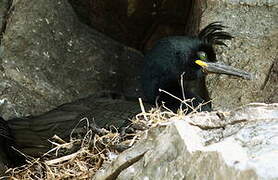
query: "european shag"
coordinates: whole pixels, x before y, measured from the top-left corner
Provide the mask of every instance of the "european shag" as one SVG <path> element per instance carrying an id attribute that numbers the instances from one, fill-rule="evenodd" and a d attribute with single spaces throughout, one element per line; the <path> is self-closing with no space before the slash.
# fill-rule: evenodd
<path id="1" fill-rule="evenodd" d="M 22 152 L 28 155 L 37 157 L 48 151 L 51 147 L 51 143 L 48 142 L 55 134 L 64 140 L 69 141 L 70 135 L 74 136 L 82 134 L 81 132 L 86 133 L 86 127 L 96 133 L 98 129 L 105 128 L 111 130 L 121 131 L 121 129 L 126 127 L 131 124 L 130 120 L 137 114 L 141 112 L 140 106 L 137 101 L 129 101 L 123 98 L 127 98 L 119 94 L 107 92 L 100 92 L 85 98 L 77 100 L 73 102 L 64 104 L 39 116 L 32 116 L 21 118 L 15 118 L 7 121 L 8 126 L 15 144 Z M 82 121 L 81 122 L 82 118 L 87 118 Z"/>
<path id="2" fill-rule="evenodd" d="M 172 110 L 177 110 L 180 106 L 180 102 L 164 93 L 159 93 L 160 88 L 182 99 L 195 98 L 192 105 L 196 107 L 204 101 L 210 100 L 205 84 L 205 77 L 208 72 L 223 73 L 242 77 L 249 78 L 249 74 L 221 64 L 216 63 L 215 53 L 212 46 L 215 44 L 220 45 L 225 45 L 223 41 L 231 39 L 231 35 L 223 31 L 224 26 L 219 23 L 212 23 L 200 32 L 198 36 L 194 37 L 184 37 L 180 36 L 165 38 L 159 41 L 153 49 L 146 55 L 143 73 L 143 89 L 149 102 L 154 103 L 159 95 L 159 102 L 165 101 L 165 105 Z M 0 119 L 0 151 L 0 163 L 11 160 L 18 161 L 19 157 L 15 158 L 15 152 L 10 148 L 13 146 L 25 154 L 32 156 L 39 156 L 50 149 L 51 144 L 47 140 L 55 135 L 67 141 L 71 134 L 72 130 L 79 125 L 78 131 L 85 127 L 90 129 L 107 128 L 115 127 L 115 129 L 124 128 L 130 124 L 129 119 L 141 112 L 138 102 L 124 100 L 114 93 L 100 93 L 74 102 L 62 105 L 50 111 L 38 116 L 33 116 L 11 119 L 7 121 Z M 89 128 L 84 120 L 81 125 L 78 120 L 87 117 L 91 125 Z M 183 73 L 184 97 L 181 90 L 180 77 Z M 210 110 L 212 105 L 208 104 L 202 110 Z M 10 153 L 13 153 L 11 158 Z"/>
<path id="3" fill-rule="evenodd" d="M 1 170 L 1 163 L 8 164 L 11 166 L 20 164 L 25 162 L 25 158 L 19 153 L 12 148 L 13 147 L 26 155 L 34 157 L 39 157 L 51 149 L 52 144 L 48 140 L 52 138 L 55 135 L 66 141 L 68 141 L 70 137 L 84 137 L 84 136 L 88 130 L 92 130 L 92 133 L 101 135 L 103 132 L 102 128 L 108 129 L 108 130 L 121 132 L 124 130 L 131 130 L 128 128 L 131 124 L 130 118 L 131 119 L 137 114 L 141 112 L 140 104 L 131 97 L 127 97 L 113 92 L 100 92 L 85 98 L 77 100 L 73 102 L 64 104 L 52 110 L 37 116 L 32 116 L 10 119 L 6 121 L 0 118 L 0 172 Z M 146 105 L 146 110 L 150 110 L 150 106 Z"/>
<path id="4" fill-rule="evenodd" d="M 142 76 L 142 88 L 147 102 L 154 104 L 158 103 L 160 105 L 164 103 L 165 106 L 173 111 L 177 111 L 181 106 L 181 101 L 177 99 L 178 98 L 182 100 L 193 98 L 193 102 L 189 103 L 191 107 L 195 108 L 202 103 L 209 102 L 198 110 L 200 111 L 209 111 L 212 109 L 208 92 L 205 82 L 205 77 L 209 72 L 214 73 L 233 75 L 248 79 L 250 79 L 250 74 L 245 72 L 223 64 L 217 63 L 214 45 L 226 45 L 223 40 L 230 40 L 233 38 L 229 33 L 224 31 L 225 26 L 224 26 L 219 22 L 213 22 L 206 27 L 196 36 L 173 36 L 164 38 L 158 41 L 150 51 L 146 53 Z M 174 98 L 164 92 L 160 92 L 160 89 L 164 90 L 177 98 Z M 183 89 L 181 82 L 181 75 L 183 80 Z M 187 107 L 189 113 L 191 109 Z"/>

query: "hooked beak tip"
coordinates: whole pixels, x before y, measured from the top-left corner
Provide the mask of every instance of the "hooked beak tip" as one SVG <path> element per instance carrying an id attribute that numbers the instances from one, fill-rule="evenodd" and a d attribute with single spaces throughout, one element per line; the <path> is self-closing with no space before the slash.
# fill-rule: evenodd
<path id="1" fill-rule="evenodd" d="M 238 77 L 249 80 L 253 80 L 254 79 L 254 75 L 245 71 L 235 68 L 231 66 L 215 62 L 214 63 L 210 62 L 205 62 L 206 64 L 206 66 L 202 66 L 202 67 L 206 72 L 211 73 L 224 74 Z"/>

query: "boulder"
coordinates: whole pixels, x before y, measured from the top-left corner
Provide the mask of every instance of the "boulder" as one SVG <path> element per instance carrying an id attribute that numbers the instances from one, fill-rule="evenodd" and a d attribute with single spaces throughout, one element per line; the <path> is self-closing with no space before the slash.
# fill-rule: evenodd
<path id="1" fill-rule="evenodd" d="M 141 53 L 117 42 L 80 22 L 70 4 L 65 0 L 60 0 L 54 3 L 50 0 L 42 1 L 29 0 L 29 4 L 22 1 L 14 1 L 11 5 L 8 0 L 1 2 L 0 8 L 5 7 L 8 13 L 0 14 L 1 20 L 5 16 L 6 23 L 1 41 L 0 52 L 1 70 L 0 77 L 0 93 L 1 113 L 4 119 L 29 115 L 37 115 L 47 111 L 61 104 L 85 97 L 100 90 L 111 90 L 128 95 L 137 97 L 141 96 L 138 73 L 140 72 L 143 57 Z M 201 27 L 213 21 L 223 21 L 227 26 L 231 27 L 229 31 L 236 37 L 232 42 L 228 44 L 228 48 L 218 48 L 219 60 L 255 74 L 257 78 L 253 82 L 229 78 L 224 75 L 213 75 L 208 78 L 208 87 L 213 100 L 214 108 L 221 109 L 226 109 L 252 102 L 278 102 L 277 92 L 277 57 L 276 50 L 278 46 L 276 22 L 277 16 L 277 3 L 273 1 L 252 1 L 248 0 L 242 1 L 212 1 L 208 1 L 202 19 Z M 86 21 L 93 27 L 93 22 L 103 19 L 104 15 L 99 18 L 94 16 L 89 18 L 98 18 Z M 130 1 L 127 10 L 135 12 L 133 5 L 134 1 Z M 201 5 L 197 3 L 195 9 L 199 9 Z M 257 18 L 264 23 L 257 23 Z M 81 15 L 86 16 L 87 11 Z M 173 6 L 177 7 L 178 1 Z"/>
<path id="2" fill-rule="evenodd" d="M 120 154 L 112 164 L 105 169 L 98 171 L 94 179 L 161 179 L 228 179 L 278 179 L 278 141 L 277 137 L 278 131 L 278 104 L 272 104 L 254 103 L 236 109 L 229 112 L 223 112 L 199 113 L 181 117 L 182 118 L 174 117 L 167 123 L 163 123 L 157 127 L 150 129 L 134 147 Z"/>
<path id="3" fill-rule="evenodd" d="M 70 4 L 65 0 L 41 0 L 13 1 L 5 0 L 0 2 L 0 25 L 1 29 L 0 60 L 0 91 L 1 115 L 6 119 L 31 115 L 38 115 L 60 105 L 95 93 L 101 90 L 111 90 L 128 96 L 137 97 L 141 96 L 138 74 L 141 68 L 143 57 L 141 53 L 121 44 L 80 22 Z M 190 179 L 265 179 L 277 178 L 277 134 L 278 104 L 252 104 L 227 112 L 200 113 L 184 117 L 183 119 L 173 118 L 171 122 L 151 129 L 135 147 L 123 153 L 107 168 L 98 172 L 94 179 L 110 178 L 129 179 L 133 177 L 140 179 L 146 178 L 175 179 L 185 178 Z M 277 80 L 278 64 L 277 51 L 278 45 L 277 18 L 277 4 L 274 0 L 270 1 L 262 0 L 234 0 L 230 1 L 208 0 L 206 9 L 203 15 L 201 26 L 205 26 L 213 21 L 223 21 L 227 26 L 231 27 L 229 31 L 236 37 L 232 42 L 228 43 L 228 48 L 218 48 L 219 60 L 237 67 L 255 73 L 256 79 L 251 82 L 219 76 L 212 76 L 208 80 L 208 85 L 212 95 L 214 107 L 221 109 L 231 108 L 251 102 L 277 102 L 278 78 Z M 7 161 L 0 152 L 0 169 L 4 171 Z M 149 40 L 154 41 L 157 37 L 153 37 Z M 160 27 L 165 30 L 164 26 Z"/>
<path id="4" fill-rule="evenodd" d="M 2 0 L 0 3 L 0 37 L 1 37 L 4 30 L 5 29 L 6 19 L 8 13 L 10 2 L 11 4 L 10 0 Z M 1 53 L 0 55 L 1 57 Z"/>
<path id="5" fill-rule="evenodd" d="M 185 0 L 120 0 L 116 1 L 104 0 L 101 1 L 97 0 L 69 0 L 78 15 L 80 20 L 87 24 L 91 27 L 126 45 L 145 52 L 152 47 L 157 40 L 162 38 L 162 37 L 174 35 L 191 35 L 197 33 L 201 17 L 201 1 L 191 0 L 183 1 Z"/>
<path id="6" fill-rule="evenodd" d="M 227 30 L 235 37 L 231 42 L 227 42 L 228 47 L 217 47 L 218 60 L 236 67 L 253 73 L 256 77 L 253 81 L 240 80 L 235 78 L 229 78 L 224 75 L 219 76 L 217 75 L 210 76 L 208 79 L 208 88 L 213 99 L 214 108 L 221 109 L 233 108 L 252 102 L 262 102 L 269 103 L 278 102 L 277 90 L 278 90 L 277 75 L 278 67 L 277 65 L 278 61 L 277 57 L 278 41 L 277 18 L 278 20 L 278 5 L 277 1 L 259 0 L 234 0 L 230 1 L 212 0 L 208 0 L 206 8 L 203 15 L 201 26 L 204 26 L 213 21 L 222 21 L 226 26 L 231 27 Z"/>
<path id="7" fill-rule="evenodd" d="M 9 10 L 9 14 L 6 27 L 1 40 L 1 45 L 0 49 L 2 49 L 0 75 L 0 90 L 1 114 L 5 119 L 17 116 L 36 115 L 49 110 L 61 104 L 85 97 L 100 90 L 111 90 L 126 94 L 133 96 L 138 96 L 138 86 L 137 77 L 143 57 L 140 53 L 119 43 L 92 29 L 80 22 L 68 1 L 64 0 L 53 1 L 49 0 L 29 0 L 28 3 L 25 1 L 13 1 Z"/>

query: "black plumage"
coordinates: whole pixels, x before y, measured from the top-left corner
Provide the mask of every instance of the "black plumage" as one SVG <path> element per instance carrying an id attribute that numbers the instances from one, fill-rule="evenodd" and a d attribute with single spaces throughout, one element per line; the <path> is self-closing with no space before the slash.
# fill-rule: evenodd
<path id="1" fill-rule="evenodd" d="M 157 97 L 159 103 L 165 102 L 166 107 L 174 111 L 181 107 L 179 101 L 165 93 L 160 93 L 158 89 L 162 89 L 181 99 L 194 99 L 190 105 L 195 107 L 204 102 L 210 100 L 205 82 L 206 72 L 223 73 L 242 77 L 249 78 L 248 73 L 227 66 L 214 63 L 216 60 L 216 55 L 212 45 L 225 45 L 224 40 L 228 40 L 233 37 L 223 30 L 224 26 L 217 22 L 211 24 L 201 31 L 198 36 L 193 36 L 189 37 L 179 36 L 165 38 L 157 42 L 153 49 L 146 54 L 144 67 L 142 75 L 142 83 L 144 92 L 147 99 L 151 104 L 155 104 Z M 9 161 L 18 161 L 21 157 L 15 157 L 16 154 L 12 147 L 13 146 L 25 154 L 32 156 L 39 156 L 48 151 L 51 145 L 48 141 L 55 134 L 65 140 L 69 139 L 73 129 L 78 125 L 78 132 L 86 132 L 83 127 L 91 129 L 103 128 L 119 130 L 128 126 L 132 117 L 141 112 L 139 103 L 132 98 L 126 98 L 116 93 L 99 93 L 92 96 L 62 105 L 50 111 L 38 116 L 30 116 L 22 118 L 16 118 L 6 121 L 0 119 L 0 157 L 0 165 Z M 91 127 L 87 127 L 86 120 L 79 124 L 81 118 L 88 118 Z M 209 103 L 200 110 L 211 110 L 211 104 Z M 183 81 L 184 93 L 182 90 L 180 80 L 183 73 Z M 150 109 L 150 106 L 146 105 L 146 110 Z"/>
<path id="2" fill-rule="evenodd" d="M 223 41 L 232 39 L 231 35 L 223 30 L 225 27 L 219 22 L 213 22 L 206 27 L 196 36 L 179 36 L 167 37 L 160 40 L 154 46 L 145 56 L 145 62 L 142 75 L 142 87 L 147 101 L 152 104 L 155 104 L 156 100 L 160 104 L 165 103 L 165 106 L 176 112 L 182 102 L 164 93 L 159 92 L 160 88 L 181 99 L 187 99 L 196 98 L 191 105 L 196 108 L 201 103 L 209 101 L 210 99 L 205 82 L 206 73 L 202 67 L 194 61 L 202 59 L 201 60 L 205 62 L 216 62 L 216 54 L 213 47 L 215 45 L 226 45 Z M 203 106 L 202 110 L 211 110 L 211 103 L 206 104 L 208 105 Z M 183 73 L 183 82 L 184 92 L 182 92 L 181 83 L 181 76 Z"/>
<path id="3" fill-rule="evenodd" d="M 16 118 L 8 120 L 7 123 L 11 133 L 14 143 L 21 152 L 28 155 L 37 157 L 48 151 L 51 147 L 51 143 L 47 141 L 56 135 L 68 142 L 71 134 L 75 136 L 79 134 L 84 135 L 88 129 L 105 128 L 109 130 L 114 130 L 121 131 L 121 129 L 127 127 L 131 122 L 130 120 L 137 114 L 141 112 L 140 106 L 137 101 L 129 101 L 114 93 L 98 93 L 98 94 L 74 101 L 74 102 L 64 104 L 50 111 L 38 116 L 32 116 L 21 118 Z M 80 120 L 86 117 L 86 120 L 80 121 Z"/>
<path id="4" fill-rule="evenodd" d="M 127 97 L 117 93 L 111 92 L 100 92 L 85 98 L 64 104 L 52 110 L 37 116 L 30 116 L 19 118 L 13 118 L 6 121 L 0 117 L 0 175 L 1 173 L 1 164 L 12 166 L 25 162 L 25 157 L 21 155 L 21 153 L 34 157 L 39 157 L 51 149 L 52 145 L 48 140 L 50 139 L 55 135 L 66 141 L 73 137 L 77 138 L 84 137 L 88 130 L 92 130 L 93 134 L 102 132 L 100 128 L 105 128 L 108 130 L 121 132 L 127 129 L 131 124 L 131 119 L 137 114 L 141 112 L 141 109 L 136 97 L 136 101 L 133 97 Z M 149 105 L 145 105 L 146 110 L 149 110 L 150 106 Z"/>
<path id="5" fill-rule="evenodd" d="M 1 117 L 0 118 L 0 176 L 3 170 L 2 168 L 1 170 L 1 166 L 10 165 L 11 163 L 11 161 L 9 157 L 9 151 L 11 151 L 11 148 L 6 144 L 10 144 L 12 140 L 11 135 L 11 133 L 6 121 Z"/>
<path id="6" fill-rule="evenodd" d="M 226 26 L 221 25 L 221 22 L 215 22 L 213 23 L 212 23 L 207 26 L 198 34 L 198 38 L 205 42 L 206 44 L 217 45 L 221 45 L 228 46 L 222 41 L 225 40 L 231 40 L 233 37 L 227 32 L 223 31 L 224 28 L 226 28 Z"/>

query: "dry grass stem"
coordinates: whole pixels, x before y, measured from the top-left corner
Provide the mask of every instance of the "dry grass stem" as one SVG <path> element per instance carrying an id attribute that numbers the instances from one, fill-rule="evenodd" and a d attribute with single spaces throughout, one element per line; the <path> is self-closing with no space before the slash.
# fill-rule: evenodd
<path id="1" fill-rule="evenodd" d="M 167 107 L 159 108 L 153 108 L 149 111 L 146 111 L 141 99 L 139 97 L 139 102 L 142 112 L 138 114 L 131 120 L 131 124 L 129 127 L 133 129 L 131 132 L 127 132 L 123 135 L 115 128 L 109 130 L 101 129 L 101 133 L 97 133 L 96 131 L 90 123 L 95 121 L 85 118 L 81 119 L 72 131 L 68 142 L 55 135 L 49 142 L 55 147 L 51 149 L 40 158 L 33 158 L 25 155 L 28 164 L 8 170 L 7 174 L 9 178 L 14 180 L 21 179 L 91 179 L 99 169 L 103 169 L 114 160 L 117 155 L 126 149 L 133 146 L 135 144 L 141 139 L 142 135 L 146 133 L 148 129 L 165 124 L 169 123 L 171 117 L 177 117 L 182 118 L 187 112 L 181 109 L 177 114 L 167 109 Z M 77 132 L 79 123 L 86 121 L 86 129 L 81 138 L 73 137 Z M 159 91 L 166 93 L 191 108 L 193 112 L 197 112 L 197 109 L 201 107 L 194 108 L 187 103 L 193 100 L 183 100 L 163 90 Z"/>

